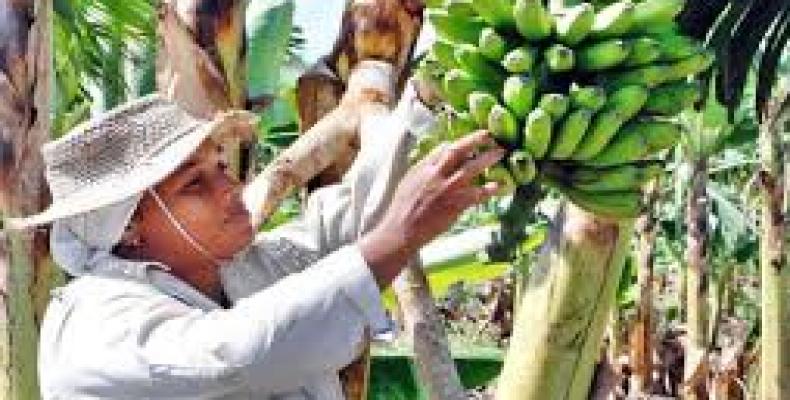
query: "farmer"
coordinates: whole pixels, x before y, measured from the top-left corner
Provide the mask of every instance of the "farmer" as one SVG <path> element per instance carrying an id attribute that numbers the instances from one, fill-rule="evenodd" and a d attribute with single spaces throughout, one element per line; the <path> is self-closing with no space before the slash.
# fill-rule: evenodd
<path id="1" fill-rule="evenodd" d="M 173 104 L 155 95 L 124 105 L 43 146 L 43 152 L 53 204 L 41 214 L 11 221 L 11 225 L 23 228 L 52 222 L 51 249 L 55 261 L 76 279 L 54 292 L 41 328 L 39 370 L 43 399 L 340 399 L 343 395 L 336 373 L 358 355 L 366 328 L 376 332 L 384 323 L 379 295 L 423 245 L 448 228 L 462 211 L 492 195 L 497 185 L 474 186 L 472 179 L 503 156 L 483 131 L 437 150 L 406 172 L 406 155 L 413 136 L 405 121 L 422 121 L 426 112 L 409 88 L 394 112 L 376 123 L 362 125 L 360 154 L 341 183 L 313 192 L 301 218 L 287 225 L 257 236 L 240 196 L 242 185 L 229 174 L 220 144 L 224 136 L 253 130 L 240 114 L 225 114 L 211 121 L 196 119 Z"/>

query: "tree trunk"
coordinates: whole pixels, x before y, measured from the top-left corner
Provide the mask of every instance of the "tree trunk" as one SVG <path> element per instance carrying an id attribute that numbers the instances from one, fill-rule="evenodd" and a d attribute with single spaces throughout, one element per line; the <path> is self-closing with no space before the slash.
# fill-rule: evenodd
<path id="1" fill-rule="evenodd" d="M 657 221 L 654 211 L 658 196 L 659 184 L 657 180 L 652 182 L 646 192 L 646 200 L 644 210 L 637 221 L 636 230 L 638 243 L 636 256 L 639 296 L 636 319 L 633 327 L 630 344 L 631 349 L 632 381 L 632 394 L 643 393 L 650 393 L 652 385 L 653 367 L 653 360 L 654 310 L 653 306 L 654 290 L 654 277 L 653 268 L 655 253 L 656 225 Z"/>
<path id="2" fill-rule="evenodd" d="M 692 161 L 692 176 L 686 204 L 686 223 L 688 228 L 687 239 L 687 320 L 688 346 L 686 353 L 684 372 L 687 397 L 692 398 L 705 398 L 705 377 L 707 369 L 708 327 L 709 268 L 707 260 L 708 242 L 708 227 L 707 223 L 708 201 L 706 192 L 707 180 L 707 160 L 703 158 Z"/>
<path id="3" fill-rule="evenodd" d="M 51 2 L 47 0 L 0 0 L 0 215 L 18 216 L 31 214 L 41 211 L 49 200 L 43 176 L 43 160 L 40 154 L 40 146 L 47 140 L 49 129 L 51 54 Z M 51 287 L 59 281 L 58 274 L 48 256 L 48 234 L 44 228 L 30 231 L 0 233 L 0 370 L 0 398 L 13 399 L 36 399 L 39 395 L 36 370 L 38 330 Z"/>
<path id="4" fill-rule="evenodd" d="M 790 270 L 788 266 L 787 215 L 783 184 L 787 166 L 787 160 L 782 147 L 782 137 L 790 128 L 790 94 L 785 93 L 780 97 L 775 98 L 770 105 L 760 130 L 759 148 L 761 160 L 760 178 L 762 197 L 760 259 L 762 282 L 762 307 L 761 398 L 767 400 L 790 399 Z"/>
<path id="5" fill-rule="evenodd" d="M 597 218 L 571 205 L 567 205 L 558 214 L 548 240 L 543 249 L 540 270 L 533 274 L 533 283 L 523 296 L 521 310 L 517 316 L 510 345 L 498 386 L 497 398 L 502 400 L 543 399 L 587 399 L 595 365 L 599 357 L 604 329 L 610 317 L 623 264 L 629 246 L 633 221 L 610 221 Z"/>
<path id="6" fill-rule="evenodd" d="M 451 356 L 442 319 L 435 306 L 422 265 L 419 258 L 415 258 L 411 264 L 402 272 L 393 285 L 404 322 L 405 334 L 413 346 L 414 359 L 417 366 L 419 375 L 431 400 L 460 399 L 465 399 L 463 388 L 452 357 Z"/>

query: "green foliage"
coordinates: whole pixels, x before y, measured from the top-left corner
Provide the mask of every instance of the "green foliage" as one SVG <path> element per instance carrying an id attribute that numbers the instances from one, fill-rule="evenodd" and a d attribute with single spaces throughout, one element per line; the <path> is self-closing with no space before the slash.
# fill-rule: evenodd
<path id="1" fill-rule="evenodd" d="M 54 13 L 53 30 L 53 48 L 55 75 L 53 135 L 58 136 L 89 116 L 91 108 L 98 104 L 106 109 L 124 101 L 129 91 L 124 65 L 126 60 L 131 60 L 137 71 L 153 71 L 152 53 L 141 51 L 155 46 L 155 9 L 151 0 L 116 1 L 112 0 L 55 0 L 53 4 Z M 95 93 L 100 93 L 102 98 L 94 98 Z"/>
<path id="2" fill-rule="evenodd" d="M 281 81 L 280 76 L 282 67 L 288 61 L 289 51 L 292 43 L 294 0 L 265 0 L 249 2 L 246 15 L 246 32 L 248 44 L 247 72 L 249 96 L 253 99 L 264 95 L 273 95 L 278 93 Z"/>
<path id="3" fill-rule="evenodd" d="M 464 257 L 433 266 L 427 270 L 427 278 L 432 294 L 435 298 L 439 298 L 445 295 L 451 285 L 459 281 L 463 281 L 472 284 L 484 282 L 501 276 L 505 274 L 509 268 L 509 264 L 503 263 L 484 263 L 478 260 L 474 255 Z M 397 301 L 394 293 L 390 287 L 383 294 L 383 302 L 386 308 L 391 310 L 396 307 Z"/>
<path id="4" fill-rule="evenodd" d="M 759 117 L 762 113 L 766 102 L 776 81 L 779 62 L 790 38 L 790 2 L 785 1 L 733 0 L 715 0 L 711 1 L 686 1 L 686 6 L 680 17 L 680 25 L 684 32 L 699 39 L 705 39 L 708 47 L 716 51 L 718 59 L 716 70 L 707 77 L 717 77 L 716 86 L 716 94 L 719 101 L 728 107 L 731 118 L 736 108 L 741 104 L 750 72 L 754 66 L 758 72 L 754 101 Z"/>

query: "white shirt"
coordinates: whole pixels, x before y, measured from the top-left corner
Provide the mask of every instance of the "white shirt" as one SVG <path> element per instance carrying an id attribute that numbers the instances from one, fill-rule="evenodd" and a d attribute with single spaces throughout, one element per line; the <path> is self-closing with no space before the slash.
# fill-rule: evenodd
<path id="1" fill-rule="evenodd" d="M 412 139 L 408 132 L 427 128 L 431 120 L 428 112 L 407 95 L 392 115 L 363 120 L 360 154 L 341 184 L 320 189 L 311 196 L 306 212 L 296 222 L 260 235 L 233 263 L 222 270 L 223 285 L 234 306 L 226 310 L 185 283 L 166 272 L 166 266 L 118 259 L 109 260 L 91 275 L 80 277 L 54 292 L 42 324 L 39 359 L 40 384 L 44 400 L 65 399 L 343 399 L 337 372 L 358 355 L 366 327 L 375 331 L 384 325 L 379 289 L 355 242 L 382 217 L 398 181 L 407 168 L 407 155 Z"/>

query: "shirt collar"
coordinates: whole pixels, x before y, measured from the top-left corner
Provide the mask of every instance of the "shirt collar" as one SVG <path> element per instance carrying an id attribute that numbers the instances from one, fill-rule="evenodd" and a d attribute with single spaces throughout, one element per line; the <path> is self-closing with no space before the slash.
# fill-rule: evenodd
<path id="1" fill-rule="evenodd" d="M 111 276 L 138 281 L 152 285 L 163 293 L 180 301 L 189 306 L 208 311 L 222 308 L 219 304 L 180 279 L 170 273 L 171 269 L 163 263 L 148 261 L 135 261 L 113 257 L 94 269 L 95 273 L 107 276 Z"/>

